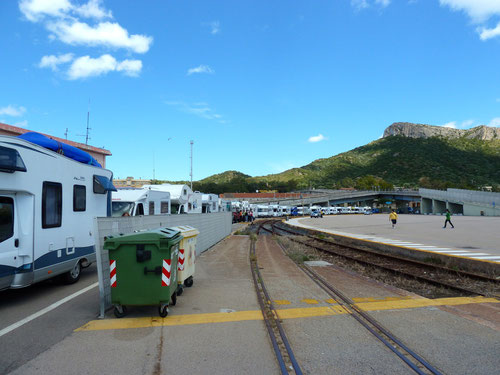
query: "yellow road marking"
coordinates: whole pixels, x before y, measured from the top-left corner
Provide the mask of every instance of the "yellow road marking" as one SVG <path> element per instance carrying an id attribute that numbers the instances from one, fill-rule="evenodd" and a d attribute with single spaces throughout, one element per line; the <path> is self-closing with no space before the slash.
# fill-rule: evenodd
<path id="1" fill-rule="evenodd" d="M 375 298 L 352 298 L 352 301 L 357 303 L 364 302 L 374 302 L 378 300 Z"/>
<path id="2" fill-rule="evenodd" d="M 175 326 L 200 324 L 263 320 L 262 312 L 257 311 L 244 311 L 225 313 L 189 314 L 187 315 L 169 316 L 165 318 L 155 317 L 129 318 L 116 319 L 94 320 L 75 330 L 76 331 L 88 331 L 154 327 L 163 326 Z M 428 299 L 423 298 L 419 299 L 407 299 L 395 301 L 387 301 L 367 302 L 355 304 L 361 309 L 365 311 L 377 311 L 386 310 L 409 309 L 433 306 L 447 306 L 482 303 L 500 303 L 500 300 L 494 298 L 478 297 L 458 297 L 456 298 Z M 348 313 L 339 305 L 333 306 L 281 309 L 276 311 L 280 319 L 290 319 L 314 317 L 339 315 Z"/>
<path id="3" fill-rule="evenodd" d="M 278 305 L 287 305 L 291 304 L 291 302 L 287 300 L 274 300 L 274 303 Z"/>
<path id="4" fill-rule="evenodd" d="M 303 302 L 307 304 L 318 304 L 319 302 L 317 300 L 313 299 L 304 299 L 300 301 Z"/>
<path id="5" fill-rule="evenodd" d="M 325 302 L 331 304 L 336 304 L 337 302 L 333 299 L 326 299 Z"/>

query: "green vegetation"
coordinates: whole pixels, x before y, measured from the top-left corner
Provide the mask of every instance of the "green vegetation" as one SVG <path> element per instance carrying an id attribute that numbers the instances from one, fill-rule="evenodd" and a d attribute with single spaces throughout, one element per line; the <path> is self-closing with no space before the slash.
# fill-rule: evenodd
<path id="1" fill-rule="evenodd" d="M 400 136 L 391 136 L 377 140 L 366 145 L 329 158 L 319 159 L 305 166 L 288 170 L 278 174 L 256 177 L 252 177 L 236 171 L 227 171 L 193 183 L 194 190 L 218 193 L 231 192 L 252 192 L 264 190 L 273 190 L 284 192 L 310 187 L 332 189 L 345 188 L 368 189 L 390 189 L 394 186 L 407 187 L 422 187 L 444 189 L 450 187 L 470 189 L 476 189 L 480 186 L 493 186 L 496 191 L 500 191 L 500 140 L 495 139 L 486 141 L 478 139 L 433 137 L 429 138 L 412 138 Z"/>

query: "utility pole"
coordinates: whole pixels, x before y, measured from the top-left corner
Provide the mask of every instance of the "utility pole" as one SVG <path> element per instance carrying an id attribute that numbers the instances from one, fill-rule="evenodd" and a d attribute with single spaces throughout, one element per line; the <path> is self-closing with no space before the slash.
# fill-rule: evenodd
<path id="1" fill-rule="evenodd" d="M 191 164 L 190 169 L 190 179 L 191 183 L 190 186 L 192 191 L 193 185 L 193 145 L 194 143 L 192 139 L 190 142 L 190 160 Z"/>
<path id="2" fill-rule="evenodd" d="M 153 150 L 153 180 L 155 180 L 155 154 Z"/>

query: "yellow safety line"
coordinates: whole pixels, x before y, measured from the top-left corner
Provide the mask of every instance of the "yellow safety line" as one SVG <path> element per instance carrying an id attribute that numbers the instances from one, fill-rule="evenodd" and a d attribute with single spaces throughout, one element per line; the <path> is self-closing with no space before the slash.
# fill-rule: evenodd
<path id="1" fill-rule="evenodd" d="M 165 326 L 175 326 L 230 322 L 249 321 L 257 321 L 264 320 L 261 311 L 256 310 L 254 311 L 241 311 L 226 313 L 214 313 L 179 315 L 173 315 L 165 318 L 155 317 L 129 318 L 116 319 L 94 320 L 75 330 L 75 332 L 87 331 L 142 328 Z M 500 303 L 500 300 L 494 298 L 478 297 L 458 297 L 456 298 L 426 299 L 427 298 L 415 299 L 408 299 L 393 301 L 387 301 L 367 302 L 355 304 L 361 309 L 365 311 L 375 311 L 388 310 L 409 309 L 433 306 L 447 306 L 482 303 Z M 282 309 L 276 311 L 280 319 L 290 319 L 340 315 L 348 312 L 340 306 L 334 305 L 332 306 Z"/>
<path id="2" fill-rule="evenodd" d="M 476 259 L 468 257 L 458 255 L 443 253 L 438 253 L 431 250 L 422 249 L 399 245 L 381 242 L 344 235 L 328 231 L 324 228 L 319 228 L 308 226 L 293 225 L 292 223 L 288 223 L 289 225 L 305 229 L 309 229 L 314 231 L 346 238 L 373 243 L 387 246 L 391 246 L 423 252 L 430 253 L 437 255 L 442 255 L 454 257 L 468 260 L 484 262 L 492 264 L 498 265 L 498 263 L 493 261 L 482 259 Z M 478 249 L 485 252 L 489 250 Z"/>

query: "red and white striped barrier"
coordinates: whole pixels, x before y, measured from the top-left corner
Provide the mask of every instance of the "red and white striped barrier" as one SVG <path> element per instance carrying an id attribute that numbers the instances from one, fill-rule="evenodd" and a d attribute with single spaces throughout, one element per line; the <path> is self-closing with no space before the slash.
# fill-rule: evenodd
<path id="1" fill-rule="evenodd" d="M 111 287 L 116 287 L 117 285 L 116 265 L 116 260 L 110 260 L 110 283 Z"/>
<path id="2" fill-rule="evenodd" d="M 184 249 L 180 249 L 179 251 L 178 262 L 178 269 L 179 271 L 183 271 L 184 269 L 185 253 Z"/>
<path id="3" fill-rule="evenodd" d="M 170 285 L 171 267 L 171 259 L 165 259 L 163 260 L 162 275 L 162 286 L 168 286 Z"/>

